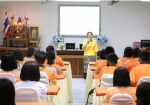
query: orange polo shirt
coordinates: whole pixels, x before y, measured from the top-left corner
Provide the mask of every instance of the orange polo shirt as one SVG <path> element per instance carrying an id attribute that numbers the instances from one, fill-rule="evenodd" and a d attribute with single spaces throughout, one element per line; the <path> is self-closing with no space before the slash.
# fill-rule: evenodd
<path id="1" fill-rule="evenodd" d="M 62 58 L 58 56 L 55 56 L 55 61 L 53 62 L 59 66 L 64 66 L 64 64 Z M 48 60 L 46 59 L 44 63 L 45 64 L 47 64 Z"/>
<path id="2" fill-rule="evenodd" d="M 35 61 L 34 55 L 30 56 L 32 57 L 24 57 L 24 60 L 28 58 L 31 58 Z"/>
<path id="3" fill-rule="evenodd" d="M 150 76 L 150 65 L 148 64 L 141 64 L 133 68 L 130 74 L 130 81 L 131 81 L 135 83 L 135 84 L 133 85 L 137 87 L 139 79 L 142 77 Z"/>
<path id="4" fill-rule="evenodd" d="M 102 68 L 107 66 L 107 60 L 101 60 L 103 61 L 99 62 L 96 68 L 95 73 L 96 74 L 98 75 L 100 72 Z M 123 65 L 121 61 L 117 61 L 116 67 L 124 66 Z"/>
<path id="5" fill-rule="evenodd" d="M 132 60 L 134 58 L 130 57 L 125 57 L 119 60 L 122 62 L 122 63 L 124 67 L 125 62 L 129 60 Z"/>
<path id="6" fill-rule="evenodd" d="M 17 60 L 18 63 L 23 66 L 25 62 L 23 61 L 21 61 Z"/>
<path id="7" fill-rule="evenodd" d="M 56 84 L 56 76 L 53 72 L 53 71 L 46 69 L 48 68 L 43 67 L 39 67 L 39 70 L 46 73 L 49 79 L 49 84 L 50 82 L 50 81 L 54 84 Z"/>
<path id="8" fill-rule="evenodd" d="M 129 73 L 131 72 L 132 68 L 137 66 L 141 64 L 139 64 L 139 59 L 137 58 L 133 58 L 135 59 L 130 60 L 127 64 L 125 68 L 128 69 Z"/>
<path id="9" fill-rule="evenodd" d="M 0 73 L 10 73 L 14 75 L 16 79 L 16 82 L 20 81 L 20 72 L 14 71 L 0 71 Z"/>
<path id="10" fill-rule="evenodd" d="M 99 59 L 101 60 L 97 60 L 94 65 L 93 67 L 97 67 L 97 66 L 100 61 L 107 60 L 105 59 Z"/>
<path id="11" fill-rule="evenodd" d="M 106 99 L 105 103 L 109 103 L 112 96 L 119 93 L 124 94 L 125 94 L 125 93 L 130 95 L 133 99 L 135 102 L 136 100 L 136 90 L 128 86 L 129 87 L 120 87 L 116 86 L 114 87 L 108 88 L 106 94 Z"/>
<path id="12" fill-rule="evenodd" d="M 45 64 L 45 67 L 52 67 L 56 69 L 57 73 L 57 75 L 61 75 L 62 73 L 62 71 L 58 65 L 54 64 L 48 65 L 50 64 Z"/>
<path id="13" fill-rule="evenodd" d="M 101 79 L 104 73 L 107 74 L 114 74 L 114 72 L 116 68 L 115 66 L 109 66 L 107 67 L 103 67 L 100 73 L 99 74 L 99 81 L 101 81 Z"/>

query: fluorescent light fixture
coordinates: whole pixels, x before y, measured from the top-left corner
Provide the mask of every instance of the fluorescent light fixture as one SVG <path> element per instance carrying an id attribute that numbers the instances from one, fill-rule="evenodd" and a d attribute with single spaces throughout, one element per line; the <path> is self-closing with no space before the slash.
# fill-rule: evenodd
<path id="1" fill-rule="evenodd" d="M 71 2 L 100 2 L 100 0 L 51 0 L 53 1 L 57 1 L 68 2 L 68 1 Z"/>
<path id="2" fill-rule="evenodd" d="M 150 0 L 141 0 L 139 1 L 146 2 L 150 2 Z"/>

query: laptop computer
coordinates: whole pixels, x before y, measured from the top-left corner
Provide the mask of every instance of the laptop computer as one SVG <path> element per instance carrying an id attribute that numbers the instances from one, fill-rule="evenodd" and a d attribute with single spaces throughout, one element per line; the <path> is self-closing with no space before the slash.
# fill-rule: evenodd
<path id="1" fill-rule="evenodd" d="M 75 47 L 75 43 L 66 43 L 66 49 L 73 49 L 74 51 Z"/>

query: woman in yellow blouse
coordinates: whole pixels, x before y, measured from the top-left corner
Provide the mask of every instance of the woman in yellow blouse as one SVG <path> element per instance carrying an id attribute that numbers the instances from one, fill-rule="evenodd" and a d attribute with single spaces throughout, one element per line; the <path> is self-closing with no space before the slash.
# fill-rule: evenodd
<path id="1" fill-rule="evenodd" d="M 88 65 L 89 62 L 95 62 L 97 59 L 97 55 L 98 49 L 97 48 L 97 44 L 95 40 L 92 40 L 93 34 L 92 32 L 88 32 L 87 35 L 88 39 L 86 40 L 84 40 L 82 48 L 84 51 L 84 79 L 86 79 L 86 77 Z"/>

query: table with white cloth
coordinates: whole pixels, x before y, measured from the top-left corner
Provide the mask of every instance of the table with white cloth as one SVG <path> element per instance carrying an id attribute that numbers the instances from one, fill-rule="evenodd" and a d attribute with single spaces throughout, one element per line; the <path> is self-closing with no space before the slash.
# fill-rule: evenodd
<path id="1" fill-rule="evenodd" d="M 91 67 L 93 67 L 95 63 L 96 62 L 89 62 L 87 71 L 86 84 L 85 96 L 85 100 L 87 100 L 88 94 L 90 90 L 91 92 L 91 89 L 95 88 L 93 87 L 92 86 L 92 81 L 93 83 L 92 79 L 93 81 L 93 76 L 95 73 L 95 71 L 91 71 Z M 93 103 L 93 97 L 91 96 L 89 96 L 89 101 L 87 102 Z"/>
<path id="2" fill-rule="evenodd" d="M 53 95 L 54 96 L 48 95 L 47 94 L 47 98 L 42 100 L 42 102 L 52 102 L 56 105 L 68 105 L 68 87 L 66 86 L 68 86 L 67 82 L 66 75 L 56 75 L 57 79 L 57 80 L 56 84 L 50 83 L 52 85 L 56 85 L 60 86 L 60 91 L 57 96 Z"/>
<path id="3" fill-rule="evenodd" d="M 109 87 L 96 87 L 94 88 L 93 101 L 93 105 L 100 105 L 101 103 L 105 103 L 106 96 L 106 92 L 108 88 L 111 88 Z M 137 87 L 131 87 L 136 90 Z"/>
<path id="4" fill-rule="evenodd" d="M 73 98 L 72 93 L 72 73 L 71 66 L 70 62 L 63 62 L 65 67 L 67 67 L 67 70 L 66 71 L 62 71 L 62 73 L 66 75 L 67 83 L 68 81 L 68 99 L 69 103 Z"/>

